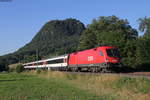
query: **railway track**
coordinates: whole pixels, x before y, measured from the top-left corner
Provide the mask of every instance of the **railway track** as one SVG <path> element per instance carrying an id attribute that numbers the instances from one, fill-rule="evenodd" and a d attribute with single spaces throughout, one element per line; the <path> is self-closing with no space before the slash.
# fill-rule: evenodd
<path id="1" fill-rule="evenodd" d="M 105 75 L 103 74 L 112 75 L 116 75 L 128 77 L 135 78 L 143 78 L 150 79 L 150 72 L 139 72 L 125 73 L 98 73 L 84 72 L 64 72 L 66 73 L 75 74 L 86 75 L 84 74 L 95 75 Z"/>
<path id="2" fill-rule="evenodd" d="M 134 78 L 141 77 L 145 78 L 150 79 L 150 72 L 134 72 L 132 73 L 124 73 L 120 74 L 128 77 L 133 77 Z"/>

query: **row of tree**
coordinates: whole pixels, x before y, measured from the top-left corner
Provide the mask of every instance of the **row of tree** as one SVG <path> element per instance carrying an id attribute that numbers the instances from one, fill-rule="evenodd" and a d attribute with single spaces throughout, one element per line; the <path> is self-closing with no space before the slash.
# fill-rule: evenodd
<path id="1" fill-rule="evenodd" d="M 79 45 L 78 49 L 80 50 L 87 49 L 103 45 L 107 45 L 116 46 L 120 49 L 120 52 L 122 57 L 122 61 L 123 65 L 129 67 L 137 69 L 150 69 L 150 18 L 148 18 L 146 17 L 138 20 L 139 24 L 139 31 L 144 33 L 144 35 L 140 36 L 139 35 L 138 31 L 130 26 L 128 21 L 127 20 L 119 19 L 119 18 L 115 16 L 111 16 L 105 17 L 103 16 L 93 20 L 92 24 L 88 25 L 88 26 L 81 36 Z"/>

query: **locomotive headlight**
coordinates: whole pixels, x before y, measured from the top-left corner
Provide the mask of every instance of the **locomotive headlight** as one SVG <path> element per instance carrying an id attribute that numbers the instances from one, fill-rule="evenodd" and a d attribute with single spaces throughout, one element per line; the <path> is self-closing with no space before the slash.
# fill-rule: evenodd
<path id="1" fill-rule="evenodd" d="M 111 60 L 115 62 L 119 60 Z"/>

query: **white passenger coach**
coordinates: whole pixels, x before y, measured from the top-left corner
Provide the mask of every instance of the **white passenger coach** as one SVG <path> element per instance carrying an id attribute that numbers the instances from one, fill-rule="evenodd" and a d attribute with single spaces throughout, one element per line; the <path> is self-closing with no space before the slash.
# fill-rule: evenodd
<path id="1" fill-rule="evenodd" d="M 68 55 L 63 55 L 61 56 L 55 57 L 43 60 L 41 60 L 33 62 L 23 64 L 24 68 L 27 69 L 43 68 L 51 69 L 56 68 L 66 68 L 68 66 L 67 63 Z"/>

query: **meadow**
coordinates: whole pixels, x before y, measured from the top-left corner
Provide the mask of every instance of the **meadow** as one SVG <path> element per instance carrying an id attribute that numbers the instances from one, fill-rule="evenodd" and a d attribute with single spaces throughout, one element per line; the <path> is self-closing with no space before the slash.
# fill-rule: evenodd
<path id="1" fill-rule="evenodd" d="M 118 75 L 106 74 L 97 75 L 93 74 L 73 74 L 61 72 L 41 71 L 43 72 L 29 71 L 31 72 L 24 72 L 19 74 L 15 73 L 10 73 L 0 74 L 0 100 L 149 100 L 150 98 L 150 80 L 143 78 L 134 78 L 126 77 Z"/>

